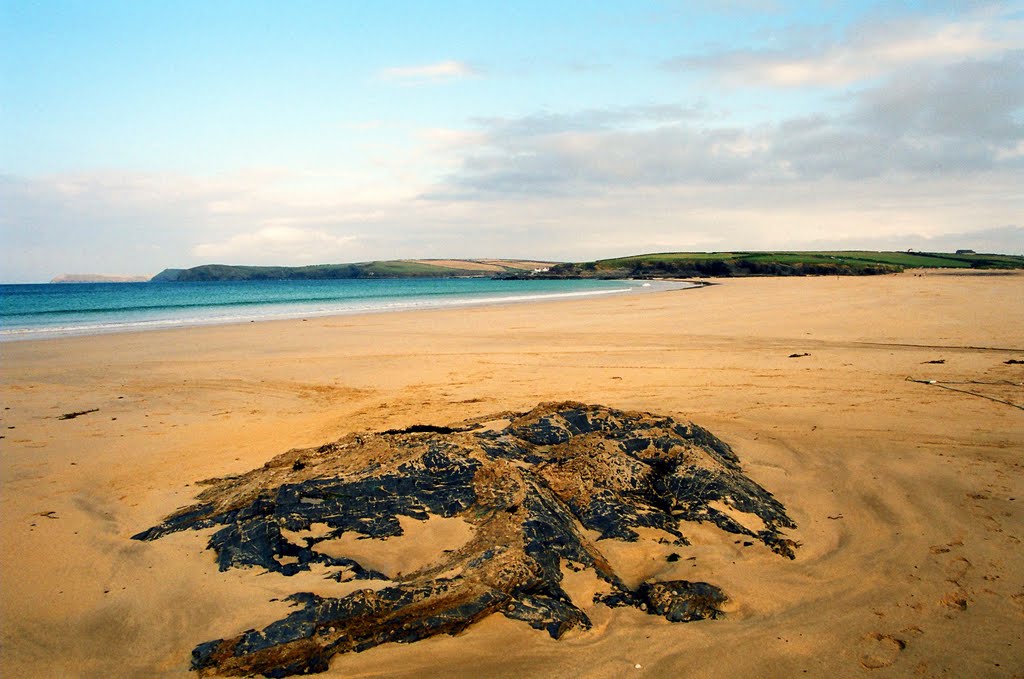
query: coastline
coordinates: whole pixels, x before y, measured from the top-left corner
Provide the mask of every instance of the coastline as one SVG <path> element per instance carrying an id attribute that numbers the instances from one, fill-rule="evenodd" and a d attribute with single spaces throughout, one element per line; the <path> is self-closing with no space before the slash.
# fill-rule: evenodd
<path id="1" fill-rule="evenodd" d="M 600 282 L 618 287 L 588 289 L 486 290 L 482 292 L 470 289 L 441 294 L 428 290 L 419 292 L 398 289 L 397 294 L 366 298 L 356 296 L 346 297 L 346 290 L 333 290 L 333 294 L 315 299 L 274 299 L 281 291 L 260 290 L 260 285 L 289 285 L 292 281 L 224 283 L 235 288 L 236 301 L 207 304 L 177 304 L 173 296 L 187 285 L 217 286 L 219 282 L 173 283 L 159 291 L 173 294 L 160 302 L 147 299 L 147 305 L 136 307 L 137 301 L 128 295 L 117 301 L 126 308 L 90 309 L 78 312 L 70 300 L 60 299 L 61 304 L 70 304 L 59 316 L 33 310 L 23 315 L 5 313 L 0 320 L 0 342 L 6 342 L 121 333 L 281 320 L 343 316 L 540 302 L 693 287 L 702 287 L 699 283 L 682 280 L 662 280 L 655 283 L 624 279 Z M 61 325 L 54 325 L 54 319 L 75 319 L 84 313 L 103 311 L 103 321 L 96 316 L 85 316 L 77 320 L 63 320 Z M 236 300 L 239 293 L 257 295 L 250 299 Z M 408 286 L 409 280 L 393 280 L 395 285 Z M 388 285 L 391 281 L 368 281 L 372 285 Z M 321 281 L 325 286 L 337 285 L 339 281 Z M 319 281 L 298 281 L 299 285 L 315 284 Z M 437 280 L 426 280 L 419 283 L 435 284 Z M 258 296 L 261 292 L 272 296 L 265 298 Z M 195 294 L 200 292 L 193 287 L 188 290 Z M 510 287 L 520 287 L 518 281 Z M 24 324 L 31 317 L 31 325 Z"/>
<path id="2" fill-rule="evenodd" d="M 746 472 L 783 502 L 796 520 L 797 559 L 791 562 L 708 531 L 695 534 L 674 575 L 719 582 L 732 599 L 723 620 L 675 625 L 623 608 L 600 613 L 592 630 L 559 640 L 494 615 L 459 635 L 336 657 L 327 676 L 620 676 L 638 665 L 653 676 L 846 675 L 876 668 L 898 673 L 1011 676 L 1024 670 L 1019 651 L 1024 592 L 1016 575 L 1024 569 L 1024 483 L 1019 472 L 1024 428 L 1019 410 L 907 381 L 905 377 L 997 383 L 972 388 L 1021 401 L 1022 368 L 1003 361 L 1024 358 L 1024 276 L 906 274 L 882 277 L 725 279 L 686 296 L 667 293 L 236 324 L 4 343 L 1 370 L 4 400 L 2 479 L 2 671 L 13 676 L 188 675 L 188 654 L 200 642 L 267 623 L 289 610 L 278 597 L 323 583 L 236 571 L 218 572 L 202 536 L 178 535 L 143 545 L 127 538 L 194 498 L 198 480 L 248 471 L 289 448 L 318 445 L 352 432 L 457 422 L 469 417 L 567 399 L 690 418 L 733 446 Z M 625 548 L 618 556 L 645 564 L 649 553 Z M 58 416 L 98 408 L 68 422 Z"/>

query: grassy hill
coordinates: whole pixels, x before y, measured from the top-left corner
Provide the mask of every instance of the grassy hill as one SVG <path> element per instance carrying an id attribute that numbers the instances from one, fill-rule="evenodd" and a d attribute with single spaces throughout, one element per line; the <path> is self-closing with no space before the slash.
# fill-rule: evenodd
<path id="1" fill-rule="evenodd" d="M 559 263 L 519 260 L 397 260 L 342 264 L 327 264 L 297 267 L 265 266 L 206 265 L 185 269 L 166 269 L 151 280 L 158 282 L 191 281 L 294 280 L 331 279 L 490 277 L 515 279 L 536 277 L 555 278 L 701 277 L 823 275 L 873 275 L 899 272 L 906 268 L 1024 269 L 1024 257 L 1011 255 L 852 251 L 656 253 L 577 263 Z"/>
<path id="2" fill-rule="evenodd" d="M 346 279 L 373 278 L 438 278 L 461 277 L 489 277 L 499 274 L 525 274 L 552 263 L 516 260 L 397 260 L 342 264 L 326 264 L 295 267 L 273 266 L 204 265 L 186 269 L 166 269 L 152 278 L 156 282 L 215 281 Z"/>
<path id="3" fill-rule="evenodd" d="M 551 268 L 550 275 L 558 277 L 599 277 L 604 278 L 670 276 L 695 277 L 703 276 L 798 275 L 869 275 L 899 272 L 906 268 L 944 268 L 1011 269 L 1024 268 L 1024 257 L 1009 255 L 928 253 L 916 252 L 826 251 L 786 252 L 657 253 L 601 260 L 585 263 L 560 264 Z"/>

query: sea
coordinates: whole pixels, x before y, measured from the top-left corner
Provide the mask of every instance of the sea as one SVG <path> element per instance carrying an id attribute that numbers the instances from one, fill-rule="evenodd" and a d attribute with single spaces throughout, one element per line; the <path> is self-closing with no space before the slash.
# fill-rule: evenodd
<path id="1" fill-rule="evenodd" d="M 460 307 L 632 294 L 645 291 L 686 287 L 685 283 L 657 281 L 597 280 L 495 280 L 483 278 L 453 278 L 449 279 L 368 279 L 277 281 L 219 281 L 197 282 L 0 284 L 0 341 L 22 340 L 270 320 Z"/>

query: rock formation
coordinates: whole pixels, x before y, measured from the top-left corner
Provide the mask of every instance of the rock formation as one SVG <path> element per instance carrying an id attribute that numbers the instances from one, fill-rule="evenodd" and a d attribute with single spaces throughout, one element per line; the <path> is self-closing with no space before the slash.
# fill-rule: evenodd
<path id="1" fill-rule="evenodd" d="M 718 617 L 725 594 L 712 584 L 686 581 L 647 582 L 631 590 L 601 552 L 601 540 L 636 541 L 640 529 L 657 529 L 688 545 L 681 522 L 711 522 L 723 530 L 760 541 L 779 554 L 793 559 L 795 543 L 779 532 L 795 526 L 775 497 L 744 475 L 731 448 L 699 426 L 667 417 L 571 403 L 543 404 L 524 414 L 500 414 L 450 427 L 419 426 L 373 434 L 352 435 L 318 448 L 288 451 L 245 475 L 216 480 L 190 505 L 134 538 L 149 541 L 179 530 L 221 527 L 209 538 L 220 568 L 255 567 L 287 576 L 315 567 L 338 581 L 385 579 L 384 587 L 360 589 L 335 599 L 302 592 L 289 598 L 298 609 L 267 627 L 200 644 L 193 652 L 192 667 L 202 675 L 216 674 L 284 676 L 325 670 L 333 654 L 364 650 L 388 641 L 411 642 L 441 633 L 455 634 L 494 612 L 522 621 L 557 638 L 572 628 L 590 628 L 590 619 L 562 588 L 563 569 L 592 569 L 608 587 L 594 599 L 608 606 L 633 606 L 676 622 Z M 414 572 L 383 574 L 326 547 L 349 531 L 373 540 L 402 536 L 401 516 L 406 522 L 434 517 L 460 518 L 471 527 L 471 538 Z M 736 521 L 745 514 L 756 516 L 756 531 Z"/>

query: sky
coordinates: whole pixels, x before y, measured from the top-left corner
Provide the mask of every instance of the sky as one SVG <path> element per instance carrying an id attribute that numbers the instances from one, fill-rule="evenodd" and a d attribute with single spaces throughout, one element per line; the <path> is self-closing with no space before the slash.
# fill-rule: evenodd
<path id="1" fill-rule="evenodd" d="M 60 273 L 149 274 L 208 263 L 297 265 L 407 258 L 513 258 L 579 261 L 647 252 L 849 248 L 1024 253 L 1024 2 L 787 2 L 783 0 L 512 2 L 199 1 L 145 2 L 0 0 L 0 281 L 43 282 Z"/>

